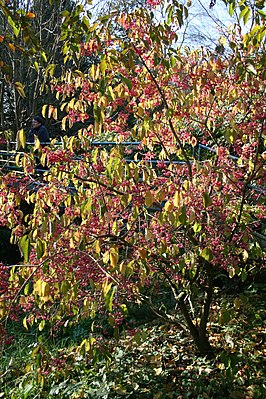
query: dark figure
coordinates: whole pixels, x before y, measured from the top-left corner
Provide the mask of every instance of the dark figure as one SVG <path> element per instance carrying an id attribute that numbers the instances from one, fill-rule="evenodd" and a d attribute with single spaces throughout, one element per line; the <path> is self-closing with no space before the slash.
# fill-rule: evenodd
<path id="1" fill-rule="evenodd" d="M 32 143 L 34 143 L 34 136 L 36 135 L 40 142 L 41 143 L 48 143 L 50 140 L 48 131 L 44 124 L 42 117 L 38 116 L 35 116 L 32 121 L 32 127 L 28 133 L 27 138 L 27 142 Z"/>

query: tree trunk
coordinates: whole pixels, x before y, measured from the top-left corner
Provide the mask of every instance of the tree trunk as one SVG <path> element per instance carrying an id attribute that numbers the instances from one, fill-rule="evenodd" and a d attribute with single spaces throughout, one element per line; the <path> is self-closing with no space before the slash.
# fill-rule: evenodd
<path id="1" fill-rule="evenodd" d="M 185 302 L 185 293 L 180 294 L 177 298 L 180 310 L 184 317 L 189 330 L 192 336 L 194 344 L 202 356 L 207 356 L 205 355 L 211 356 L 214 352 L 214 348 L 210 345 L 208 336 L 207 331 L 207 327 L 209 319 L 210 308 L 213 296 L 213 270 L 212 266 L 208 261 L 204 261 L 203 265 L 205 269 L 206 273 L 206 280 L 203 288 L 205 292 L 205 296 L 200 317 L 200 323 L 194 323 L 188 310 L 187 306 Z"/>
<path id="2" fill-rule="evenodd" d="M 199 328 L 196 335 L 194 336 L 193 337 L 193 341 L 196 347 L 202 356 L 212 356 L 214 353 L 214 349 L 210 344 L 209 339 L 207 335 L 206 331 L 200 331 L 200 328 Z"/>
<path id="3" fill-rule="evenodd" d="M 183 315 L 186 321 L 187 326 L 190 332 L 193 339 L 194 344 L 196 348 L 202 356 L 211 356 L 214 352 L 214 350 L 210 344 L 209 341 L 207 334 L 206 328 L 206 324 L 201 322 L 199 326 L 196 326 L 193 322 L 189 313 L 186 305 L 184 302 L 184 296 L 180 298 L 179 299 L 179 305 L 181 312 Z"/>

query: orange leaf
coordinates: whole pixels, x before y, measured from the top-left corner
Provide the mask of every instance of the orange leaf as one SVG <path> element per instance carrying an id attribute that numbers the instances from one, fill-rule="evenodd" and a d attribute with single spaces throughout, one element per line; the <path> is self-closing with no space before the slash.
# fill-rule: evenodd
<path id="1" fill-rule="evenodd" d="M 8 46 L 12 52 L 15 52 L 15 47 L 12 43 L 8 43 Z"/>
<path id="2" fill-rule="evenodd" d="M 36 15 L 34 13 L 30 12 L 29 11 L 26 15 L 27 17 L 32 19 L 35 18 Z"/>

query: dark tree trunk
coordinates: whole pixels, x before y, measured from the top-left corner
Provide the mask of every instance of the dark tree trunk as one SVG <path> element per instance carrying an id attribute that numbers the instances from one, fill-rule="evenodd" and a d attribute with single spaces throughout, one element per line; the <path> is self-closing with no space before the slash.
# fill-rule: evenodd
<path id="1" fill-rule="evenodd" d="M 179 294 L 177 298 L 180 310 L 186 321 L 187 326 L 191 334 L 195 346 L 202 356 L 207 356 L 205 355 L 211 356 L 214 352 L 214 348 L 210 344 L 207 331 L 207 326 L 209 319 L 210 308 L 213 296 L 213 269 L 212 265 L 208 261 L 204 261 L 202 265 L 206 272 L 206 279 L 205 284 L 201 286 L 205 293 L 204 297 L 204 301 L 201 312 L 200 316 L 200 320 L 199 324 L 194 322 L 193 321 L 189 312 L 185 299 L 186 294 L 184 293 Z M 196 298 L 193 299 L 196 301 Z"/>

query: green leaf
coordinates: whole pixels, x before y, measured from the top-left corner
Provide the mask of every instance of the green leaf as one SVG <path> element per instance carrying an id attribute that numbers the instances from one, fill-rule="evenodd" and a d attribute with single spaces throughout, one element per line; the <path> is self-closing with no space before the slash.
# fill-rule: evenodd
<path id="1" fill-rule="evenodd" d="M 246 269 L 242 269 L 241 274 L 241 278 L 242 282 L 245 282 L 247 278 L 248 275 Z"/>
<path id="2" fill-rule="evenodd" d="M 45 52 L 40 52 L 40 55 L 44 62 L 47 62 L 47 58 Z"/>
<path id="3" fill-rule="evenodd" d="M 25 235 L 20 239 L 19 246 L 24 258 L 24 262 L 27 263 L 29 262 L 30 248 L 30 240 L 28 236 L 26 235 Z"/>
<path id="4" fill-rule="evenodd" d="M 111 312 L 112 311 L 113 297 L 115 292 L 115 288 L 113 285 L 108 291 L 104 298 L 106 309 L 107 307 L 107 310 Z"/>
<path id="5" fill-rule="evenodd" d="M 195 222 L 194 226 L 193 224 L 193 229 L 195 233 L 197 233 L 201 231 L 202 227 L 198 222 Z"/>
<path id="6" fill-rule="evenodd" d="M 115 96 L 113 90 L 111 86 L 108 86 L 108 92 L 112 100 L 115 100 Z"/>
<path id="7" fill-rule="evenodd" d="M 102 219 L 107 211 L 106 205 L 103 203 L 101 203 L 100 206 L 100 210 L 99 214 Z"/>
<path id="8" fill-rule="evenodd" d="M 12 28 L 15 36 L 18 37 L 20 31 L 20 27 L 17 27 L 14 21 L 11 17 L 12 16 L 8 16 L 8 22 L 9 24 Z"/>
<path id="9" fill-rule="evenodd" d="M 40 259 L 43 255 L 45 251 L 45 247 L 44 242 L 40 239 L 37 240 L 36 248 L 37 254 L 37 258 Z"/>
<path id="10" fill-rule="evenodd" d="M 65 17 L 70 15 L 70 12 L 66 10 L 63 10 L 61 14 L 61 16 L 64 16 Z"/>
<path id="11" fill-rule="evenodd" d="M 130 194 L 124 194 L 121 198 L 121 203 L 124 207 L 128 206 L 128 205 L 130 202 L 132 198 L 132 195 Z"/>
<path id="12" fill-rule="evenodd" d="M 128 310 L 126 304 L 122 304 L 121 303 L 120 308 L 124 316 L 127 317 L 128 315 Z"/>
<path id="13" fill-rule="evenodd" d="M 67 294 L 67 293 L 69 290 L 70 289 L 69 284 L 67 281 L 63 281 L 61 284 L 61 286 L 60 290 L 64 295 Z"/>
<path id="14" fill-rule="evenodd" d="M 167 8 L 166 13 L 167 11 L 167 25 L 170 25 L 172 21 L 173 13 L 174 9 L 173 5 L 170 4 Z"/>
<path id="15" fill-rule="evenodd" d="M 82 23 L 85 28 L 85 29 L 89 30 L 90 28 L 90 21 L 85 15 L 82 19 Z"/>
<path id="16" fill-rule="evenodd" d="M 24 287 L 24 294 L 27 295 L 29 294 L 30 290 L 30 284 L 29 283 L 25 285 L 27 286 Z"/>
<path id="17" fill-rule="evenodd" d="M 204 259 L 209 262 L 213 259 L 213 255 L 211 250 L 209 248 L 205 248 L 200 252 L 200 256 Z"/>
<path id="18" fill-rule="evenodd" d="M 102 60 L 100 64 L 100 68 L 103 74 L 106 70 L 107 68 L 106 58 L 105 60 L 105 58 L 103 59 Z"/>
<path id="19" fill-rule="evenodd" d="M 176 65 L 177 59 L 173 56 L 171 56 L 170 59 L 171 66 L 174 67 Z"/>
<path id="20" fill-rule="evenodd" d="M 130 80 L 124 76 L 120 74 L 120 77 L 123 83 L 124 82 L 127 86 L 130 91 L 131 90 L 133 86 L 131 80 Z"/>
<path id="21" fill-rule="evenodd" d="M 179 211 L 179 213 L 178 218 L 180 222 L 184 225 L 186 223 L 187 217 L 186 210 L 186 206 L 182 206 Z"/>
<path id="22" fill-rule="evenodd" d="M 35 61 L 34 64 L 35 69 L 38 73 L 39 69 L 39 65 L 37 61 Z"/>
<path id="23" fill-rule="evenodd" d="M 205 208 L 206 208 L 213 203 L 212 202 L 210 195 L 206 192 L 205 192 L 202 194 L 203 198 L 203 203 Z"/>
<path id="24" fill-rule="evenodd" d="M 257 13 L 261 15 L 262 17 L 266 19 L 266 13 L 262 10 L 257 10 Z"/>
<path id="25" fill-rule="evenodd" d="M 166 112 L 166 117 L 167 119 L 171 119 L 173 115 L 174 111 L 172 108 L 168 108 Z"/>
<path id="26" fill-rule="evenodd" d="M 83 219 L 88 218 L 89 218 L 90 214 L 91 214 L 92 204 L 92 199 L 91 197 L 87 199 L 86 199 L 84 203 L 83 203 L 80 208 L 81 212 L 81 215 Z"/>
<path id="27" fill-rule="evenodd" d="M 235 10 L 235 6 L 234 2 L 231 2 L 229 8 L 229 14 L 232 18 L 232 16 Z"/>
<path id="28" fill-rule="evenodd" d="M 139 331 L 135 334 L 134 339 L 138 345 L 141 345 L 142 341 L 141 340 L 141 335 Z"/>
<path id="29" fill-rule="evenodd" d="M 250 7 L 244 7 L 240 13 L 239 15 L 239 19 L 242 19 L 246 14 L 247 12 L 248 14 L 249 8 Z"/>

